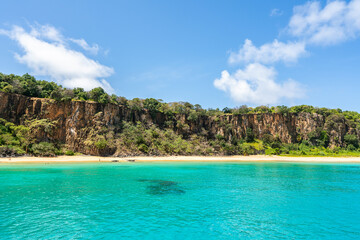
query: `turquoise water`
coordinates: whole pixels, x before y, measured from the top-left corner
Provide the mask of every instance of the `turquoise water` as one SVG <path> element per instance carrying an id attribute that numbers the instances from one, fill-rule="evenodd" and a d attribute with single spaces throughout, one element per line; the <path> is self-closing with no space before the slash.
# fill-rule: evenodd
<path id="1" fill-rule="evenodd" d="M 97 164 L 56 164 L 0 165 L 0 239 L 7 239 L 183 239 L 350 239 L 360 239 L 360 165 L 284 163 L 107 163 Z"/>

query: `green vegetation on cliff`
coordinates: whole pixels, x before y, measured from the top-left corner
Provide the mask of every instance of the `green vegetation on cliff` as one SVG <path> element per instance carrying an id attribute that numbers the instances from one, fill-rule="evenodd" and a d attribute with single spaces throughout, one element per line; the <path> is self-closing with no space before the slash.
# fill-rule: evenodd
<path id="1" fill-rule="evenodd" d="M 0 91 L 8 93 L 15 93 L 31 97 L 46 98 L 54 99 L 58 101 L 80 100 L 85 101 L 95 101 L 103 104 L 110 103 L 126 106 L 134 110 L 146 109 L 153 113 L 158 112 L 169 114 L 187 114 L 189 120 L 194 120 L 203 115 L 213 116 L 217 115 L 230 114 L 236 115 L 243 114 L 254 114 L 279 113 L 283 114 L 296 113 L 316 113 L 327 117 L 331 115 L 340 115 L 360 126 L 360 114 L 353 111 L 343 111 L 339 109 L 318 108 L 313 106 L 303 105 L 290 107 L 282 106 L 269 107 L 267 106 L 249 107 L 245 105 L 231 109 L 232 108 L 216 109 L 204 109 L 198 104 L 193 104 L 186 102 L 181 102 L 165 103 L 160 99 L 156 99 L 152 98 L 144 99 L 135 98 L 131 100 L 114 95 L 109 95 L 100 87 L 92 89 L 91 91 L 85 91 L 81 88 L 67 89 L 55 83 L 42 80 L 36 80 L 33 76 L 26 74 L 19 76 L 12 74 L 8 75 L 0 73 Z"/>
<path id="2" fill-rule="evenodd" d="M 289 107 L 283 106 L 270 107 L 266 106 L 253 107 L 241 106 L 236 108 L 212 109 L 203 109 L 200 105 L 183 102 L 165 103 L 161 100 L 151 98 L 143 99 L 136 98 L 131 100 L 113 95 L 109 95 L 100 87 L 87 92 L 80 88 L 67 89 L 53 82 L 41 81 L 27 74 L 21 76 L 0 74 L 0 92 L 20 94 L 31 97 L 54 99 L 59 102 L 95 101 L 104 105 L 109 103 L 127 109 L 133 116 L 137 113 L 147 113 L 151 116 L 152 124 L 137 120 L 124 120 L 115 126 L 103 123 L 103 112 L 96 113 L 93 117 L 93 123 L 83 127 L 77 131 L 80 141 L 76 149 L 55 137 L 53 132 L 58 128 L 64 128 L 57 120 L 51 120 L 35 115 L 28 115 L 17 124 L 4 119 L 0 119 L 0 156 L 26 155 L 54 156 L 60 154 L 73 155 L 75 151 L 95 153 L 105 155 L 127 156 L 132 155 L 228 155 L 273 154 L 318 156 L 359 155 L 360 113 L 335 109 L 319 108 L 305 105 Z M 281 129 L 270 132 L 271 122 L 263 119 L 267 116 L 274 116 L 272 122 L 281 116 L 283 123 L 273 128 L 278 128 L 285 124 L 290 124 L 294 116 L 303 116 L 305 123 L 315 118 L 319 126 L 302 126 L 311 129 L 305 132 L 295 128 L 286 138 L 279 135 Z M 242 120 L 238 116 L 252 116 L 253 122 L 242 129 L 234 125 L 234 118 L 241 125 Z M 266 132 L 256 126 L 261 123 L 266 125 Z M 159 116 L 163 118 L 163 122 L 155 121 Z M 210 128 L 216 124 L 216 131 Z M 203 124 L 211 122 L 207 127 Z M 231 122 L 228 117 L 233 117 Z"/>
<path id="3" fill-rule="evenodd" d="M 40 142 L 36 137 L 38 134 L 37 132 L 44 133 L 42 132 L 51 134 L 51 131 L 54 126 L 54 123 L 46 119 L 36 120 L 38 119 L 26 121 L 26 125 L 16 125 L 12 123 L 0 118 L 0 156 L 17 156 L 27 154 L 42 156 L 53 156 L 63 154 L 60 150 L 59 144 L 50 143 L 47 138 Z"/>

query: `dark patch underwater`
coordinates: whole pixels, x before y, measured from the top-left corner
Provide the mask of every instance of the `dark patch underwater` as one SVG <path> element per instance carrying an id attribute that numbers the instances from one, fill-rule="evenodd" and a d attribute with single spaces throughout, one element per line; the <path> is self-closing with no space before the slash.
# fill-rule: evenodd
<path id="1" fill-rule="evenodd" d="M 162 195 L 171 194 L 178 195 L 185 194 L 185 190 L 184 190 L 179 186 L 177 182 L 165 180 L 156 180 L 142 179 L 137 180 L 140 182 L 146 182 L 151 183 L 151 184 L 147 186 L 147 193 L 153 195 Z"/>

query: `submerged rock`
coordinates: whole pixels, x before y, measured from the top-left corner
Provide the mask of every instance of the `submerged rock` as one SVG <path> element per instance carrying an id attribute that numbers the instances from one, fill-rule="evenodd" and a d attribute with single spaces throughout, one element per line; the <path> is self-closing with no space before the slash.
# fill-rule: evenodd
<path id="1" fill-rule="evenodd" d="M 152 195 L 158 195 L 173 194 L 177 195 L 184 194 L 185 192 L 178 184 L 177 182 L 164 180 L 154 180 L 140 179 L 137 181 L 142 182 L 147 182 L 152 183 L 148 186 L 147 187 L 147 193 L 151 194 Z"/>

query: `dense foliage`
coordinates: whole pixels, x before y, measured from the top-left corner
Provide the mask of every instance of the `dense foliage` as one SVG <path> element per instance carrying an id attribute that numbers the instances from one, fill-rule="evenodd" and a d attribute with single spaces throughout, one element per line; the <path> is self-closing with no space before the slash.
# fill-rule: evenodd
<path id="1" fill-rule="evenodd" d="M 55 123 L 50 121 L 46 119 L 36 120 L 32 120 L 26 121 L 26 125 L 16 125 L 12 123 L 0 118 L 0 156 L 17 156 L 27 154 L 42 156 L 53 156 L 58 155 L 63 153 L 59 144 L 50 143 L 48 138 L 40 139 L 36 138 L 38 132 L 50 134 Z"/>
<path id="2" fill-rule="evenodd" d="M 32 97 L 49 98 L 59 101 L 94 101 L 104 104 L 109 103 L 123 106 L 136 111 L 146 110 L 151 114 L 162 113 L 169 117 L 179 114 L 185 115 L 188 122 L 196 121 L 203 116 L 213 116 L 217 118 L 222 115 L 257 114 L 269 114 L 276 113 L 283 114 L 314 113 L 324 116 L 326 128 L 319 128 L 305 136 L 298 136 L 296 144 L 283 144 L 278 137 L 270 134 L 263 134 L 261 139 L 257 139 L 252 129 L 248 127 L 244 139 L 236 139 L 226 140 L 221 134 L 210 139 L 207 134 L 186 135 L 175 132 L 170 126 L 175 123 L 170 123 L 162 128 L 155 126 L 146 126 L 140 122 L 136 123 L 124 122 L 121 130 L 115 132 L 110 129 L 95 130 L 89 128 L 89 137 L 83 141 L 90 148 L 95 148 L 100 151 L 112 148 L 117 150 L 117 156 L 122 154 L 129 155 L 212 155 L 255 154 L 259 153 L 274 154 L 305 155 L 360 155 L 358 134 L 354 134 L 360 131 L 360 113 L 335 109 L 319 108 L 305 105 L 289 107 L 283 106 L 268 106 L 248 107 L 244 105 L 236 108 L 212 109 L 204 109 L 198 104 L 193 105 L 187 102 L 178 102 L 168 103 L 152 98 L 142 99 L 136 98 L 129 100 L 125 98 L 107 94 L 102 88 L 96 88 L 86 92 L 83 88 L 67 89 L 55 83 L 36 79 L 28 74 L 21 76 L 0 74 L 0 91 L 10 93 L 20 94 Z M 0 156 L 11 156 L 27 154 L 46 156 L 54 156 L 59 154 L 74 155 L 75 153 L 66 147 L 47 138 L 35 138 L 39 132 L 51 133 L 56 123 L 43 119 L 34 119 L 27 121 L 22 125 L 17 126 L 0 118 Z M 355 132 L 344 136 L 341 147 L 329 147 L 329 135 L 332 130 L 336 130 L 340 122 L 346 122 Z M 175 122 L 176 129 L 186 129 L 190 126 L 181 122 Z"/>
<path id="3" fill-rule="evenodd" d="M 305 112 L 321 114 L 326 117 L 336 114 L 339 114 L 359 125 L 360 125 L 360 114 L 352 111 L 343 111 L 340 109 L 317 108 L 312 106 L 304 105 L 290 107 L 284 106 L 267 106 L 249 107 L 245 105 L 231 109 L 232 108 L 216 109 L 204 109 L 198 104 L 193 104 L 186 102 L 181 102 L 165 103 L 160 99 L 156 99 L 152 98 L 144 99 L 135 98 L 131 100 L 114 95 L 109 95 L 100 87 L 92 89 L 91 91 L 85 91 L 81 88 L 67 89 L 55 83 L 42 80 L 36 80 L 33 76 L 26 74 L 19 76 L 12 74 L 8 75 L 0 73 L 0 91 L 10 93 L 16 93 L 32 97 L 49 98 L 60 101 L 81 100 L 87 100 L 102 103 L 111 103 L 125 106 L 135 110 L 146 109 L 152 112 L 160 112 L 171 115 L 179 113 L 188 115 L 189 120 L 196 120 L 199 116 L 204 115 L 213 116 L 227 114 L 247 114 L 270 113 L 280 113 L 284 114 Z"/>

